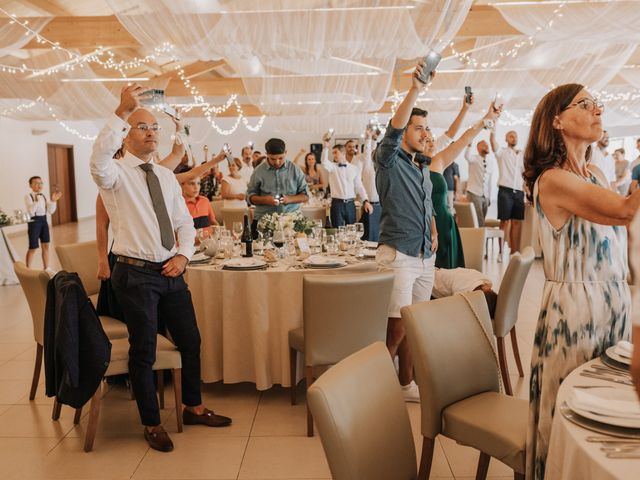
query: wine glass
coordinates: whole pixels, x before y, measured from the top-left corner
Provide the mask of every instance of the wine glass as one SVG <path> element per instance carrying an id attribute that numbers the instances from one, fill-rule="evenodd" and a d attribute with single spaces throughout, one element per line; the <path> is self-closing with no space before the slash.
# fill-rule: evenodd
<path id="1" fill-rule="evenodd" d="M 360 240 L 363 240 L 364 232 L 364 224 L 360 222 L 354 224 L 356 229 L 357 234 L 357 238 Z"/>
<path id="2" fill-rule="evenodd" d="M 243 231 L 243 223 L 241 222 L 233 222 L 232 229 L 232 234 L 235 241 L 235 242 L 239 242 L 240 239 Z"/>

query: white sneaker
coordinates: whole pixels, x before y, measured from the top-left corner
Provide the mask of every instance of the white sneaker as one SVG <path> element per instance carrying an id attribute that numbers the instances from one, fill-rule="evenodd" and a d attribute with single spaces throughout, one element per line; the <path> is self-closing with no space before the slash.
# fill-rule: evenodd
<path id="1" fill-rule="evenodd" d="M 418 386 L 415 381 L 411 381 L 411 383 L 405 386 L 401 386 L 402 391 L 404 398 L 406 402 L 420 403 L 420 395 Z"/>

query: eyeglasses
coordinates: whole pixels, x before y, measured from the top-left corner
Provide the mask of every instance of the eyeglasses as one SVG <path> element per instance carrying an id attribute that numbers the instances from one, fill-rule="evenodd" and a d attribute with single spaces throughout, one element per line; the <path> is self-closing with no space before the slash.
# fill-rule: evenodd
<path id="1" fill-rule="evenodd" d="M 156 124 L 150 125 L 142 123 L 137 125 L 133 127 L 143 132 L 146 132 L 150 130 L 154 132 L 156 132 L 160 131 L 162 127 L 160 125 Z"/>
<path id="2" fill-rule="evenodd" d="M 596 99 L 584 98 L 572 104 L 571 104 L 564 109 L 565 110 L 569 109 L 573 107 L 578 106 L 583 109 L 592 112 L 596 107 L 602 112 L 604 112 L 605 106 L 602 102 Z"/>

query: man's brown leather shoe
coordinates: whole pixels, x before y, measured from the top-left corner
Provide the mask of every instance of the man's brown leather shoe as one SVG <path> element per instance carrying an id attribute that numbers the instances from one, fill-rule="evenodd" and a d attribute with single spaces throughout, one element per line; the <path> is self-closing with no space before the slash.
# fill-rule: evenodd
<path id="1" fill-rule="evenodd" d="M 224 427 L 229 425 L 233 422 L 231 418 L 220 415 L 216 415 L 213 411 L 206 408 L 204 409 L 204 413 L 199 415 L 192 412 L 185 408 L 183 411 L 183 423 L 186 425 L 193 425 L 200 424 L 212 427 Z"/>
<path id="2" fill-rule="evenodd" d="M 148 428 L 145 427 L 144 432 L 144 436 L 150 447 L 156 450 L 163 452 L 168 452 L 172 451 L 174 447 L 172 442 L 169 436 L 162 426 L 156 426 L 151 433 Z"/>

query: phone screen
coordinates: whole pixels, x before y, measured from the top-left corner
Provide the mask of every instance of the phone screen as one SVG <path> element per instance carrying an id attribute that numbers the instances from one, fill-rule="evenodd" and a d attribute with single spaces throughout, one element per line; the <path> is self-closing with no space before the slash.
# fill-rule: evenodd
<path id="1" fill-rule="evenodd" d="M 440 61 L 442 57 L 440 53 L 439 53 L 434 50 L 430 50 L 428 54 L 423 58 L 424 64 L 423 68 L 422 73 L 418 78 L 421 82 L 426 84 L 429 80 Z"/>

